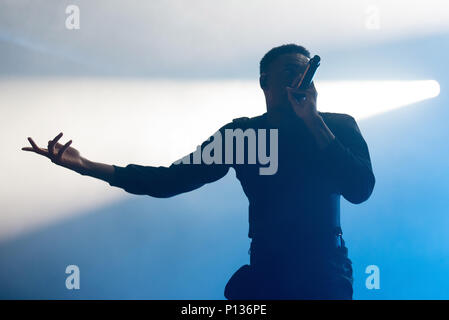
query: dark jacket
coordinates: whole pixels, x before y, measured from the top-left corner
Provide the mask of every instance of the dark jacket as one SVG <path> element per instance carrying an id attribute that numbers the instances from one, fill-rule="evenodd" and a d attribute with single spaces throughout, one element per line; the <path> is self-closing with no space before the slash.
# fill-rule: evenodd
<path id="1" fill-rule="evenodd" d="M 161 166 L 157 167 L 130 164 L 125 167 L 115 166 L 115 175 L 109 185 L 119 187 L 133 194 L 142 194 L 164 198 L 193 190 L 224 177 L 231 167 L 235 169 L 238 178 L 249 201 L 249 236 L 252 240 L 251 251 L 251 264 L 263 266 L 278 260 L 278 264 L 287 263 L 299 268 L 306 265 L 306 259 L 312 265 L 317 261 L 326 260 L 335 244 L 335 231 L 340 230 L 340 195 L 353 204 L 358 204 L 368 200 L 373 190 L 375 181 L 367 145 L 354 118 L 346 114 L 319 112 L 324 121 L 337 138 L 323 150 L 319 150 L 312 136 L 300 118 L 295 118 L 278 126 L 278 169 L 275 175 L 259 175 L 260 164 L 236 164 L 235 157 L 233 164 L 195 164 L 173 164 L 168 167 Z M 251 118 L 238 118 L 218 129 L 224 138 L 226 129 L 266 129 L 275 128 L 268 124 L 265 114 Z M 201 151 L 213 140 L 209 139 L 201 144 Z M 188 156 L 193 163 L 193 152 Z"/>

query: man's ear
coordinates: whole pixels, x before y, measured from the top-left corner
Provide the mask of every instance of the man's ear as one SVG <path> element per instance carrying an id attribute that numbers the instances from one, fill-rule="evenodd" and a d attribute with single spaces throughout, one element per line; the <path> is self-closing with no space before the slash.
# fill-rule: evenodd
<path id="1" fill-rule="evenodd" d="M 262 73 L 260 76 L 259 80 L 260 86 L 262 89 L 266 89 L 267 87 L 267 75 L 266 73 Z"/>

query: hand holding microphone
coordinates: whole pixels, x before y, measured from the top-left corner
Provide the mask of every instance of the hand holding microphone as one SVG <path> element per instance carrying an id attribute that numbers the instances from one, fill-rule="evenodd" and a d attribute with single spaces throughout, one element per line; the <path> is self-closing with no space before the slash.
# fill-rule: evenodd
<path id="1" fill-rule="evenodd" d="M 315 55 L 308 63 L 304 72 L 296 77 L 292 84 L 292 86 L 287 88 L 288 97 L 296 114 L 304 120 L 307 120 L 308 118 L 317 114 L 316 103 L 317 96 L 317 92 L 314 85 L 312 80 L 315 73 L 320 64 L 320 56 Z"/>

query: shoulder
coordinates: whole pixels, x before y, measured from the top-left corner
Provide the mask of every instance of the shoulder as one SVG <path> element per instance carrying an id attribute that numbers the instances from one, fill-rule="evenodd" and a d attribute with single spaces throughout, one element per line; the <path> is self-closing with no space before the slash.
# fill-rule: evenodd
<path id="1" fill-rule="evenodd" d="M 264 118 L 264 114 L 253 117 L 241 117 L 235 118 L 230 122 L 223 126 L 222 128 L 233 128 L 231 129 L 239 128 L 243 129 L 248 128 L 253 128 L 258 127 L 262 125 Z"/>
<path id="2" fill-rule="evenodd" d="M 232 120 L 233 123 L 238 124 L 242 124 L 246 123 L 251 119 L 248 117 L 238 117 L 240 118 L 236 118 Z"/>
<path id="3" fill-rule="evenodd" d="M 343 113 L 322 112 L 319 112 L 319 113 L 325 121 L 327 120 L 331 122 L 337 123 L 354 122 L 355 122 L 355 119 L 351 115 Z"/>
<path id="4" fill-rule="evenodd" d="M 357 129 L 358 131 L 357 124 L 355 118 L 348 114 L 342 113 L 322 112 L 319 112 L 319 113 L 328 127 L 331 129 L 340 130 Z"/>
<path id="5" fill-rule="evenodd" d="M 260 121 L 265 117 L 265 112 L 264 114 L 252 117 L 241 117 L 233 119 L 233 122 L 238 123 L 254 123 Z"/>

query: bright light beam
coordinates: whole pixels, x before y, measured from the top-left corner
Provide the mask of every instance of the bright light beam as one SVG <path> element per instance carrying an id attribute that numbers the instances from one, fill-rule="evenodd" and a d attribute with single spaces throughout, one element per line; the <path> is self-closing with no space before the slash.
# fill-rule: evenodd
<path id="1" fill-rule="evenodd" d="M 223 125 L 235 118 L 245 116 L 251 117 L 264 113 L 266 109 L 263 93 L 257 81 L 237 80 L 196 81 L 124 80 L 99 79 L 91 80 L 66 79 L 23 80 L 0 80 L 0 104 L 3 117 L 0 117 L 0 143 L 6 151 L 0 160 L 0 166 L 14 169 L 3 172 L 0 192 L 3 196 L 0 200 L 0 240 L 75 214 L 81 214 L 96 206 L 101 206 L 125 196 L 124 192 L 95 179 L 84 177 L 52 164 L 49 160 L 20 150 L 22 146 L 28 145 L 26 136 L 32 136 L 40 146 L 60 132 L 65 132 L 62 140 L 73 139 L 73 147 L 78 148 L 83 155 L 95 161 L 121 165 L 132 163 L 147 165 L 167 165 L 192 151 Z M 317 82 L 319 111 L 351 114 L 357 120 L 438 96 L 441 87 L 436 80 L 416 81 L 363 81 Z"/>
<path id="2" fill-rule="evenodd" d="M 438 82 L 434 80 L 420 80 L 416 81 L 342 81 L 317 83 L 318 98 L 317 102 L 319 111 L 346 113 L 352 115 L 355 119 L 360 119 L 386 112 L 411 104 L 438 96 L 440 92 L 440 86 Z"/>

